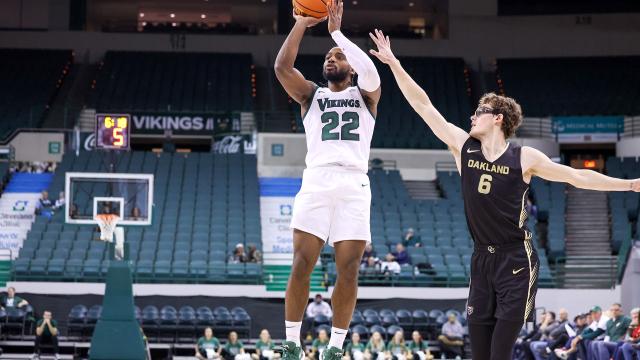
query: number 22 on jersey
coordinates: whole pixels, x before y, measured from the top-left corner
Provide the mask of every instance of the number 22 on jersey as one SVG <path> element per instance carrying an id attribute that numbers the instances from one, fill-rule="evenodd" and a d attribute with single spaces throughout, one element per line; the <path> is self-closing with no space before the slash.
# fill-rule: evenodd
<path id="1" fill-rule="evenodd" d="M 360 137 L 358 133 L 354 133 L 354 131 L 359 128 L 359 117 L 358 113 L 350 111 L 346 111 L 341 116 L 343 123 L 339 131 L 332 131 L 340 125 L 340 115 L 334 111 L 329 112 L 324 112 L 321 116 L 321 122 L 325 124 L 322 128 L 322 141 L 333 140 L 359 141 Z"/>

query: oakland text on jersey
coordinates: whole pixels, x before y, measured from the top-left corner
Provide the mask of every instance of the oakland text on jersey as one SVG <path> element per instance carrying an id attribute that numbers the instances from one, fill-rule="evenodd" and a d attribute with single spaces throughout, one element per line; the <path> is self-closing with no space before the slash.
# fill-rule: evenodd
<path id="1" fill-rule="evenodd" d="M 485 171 L 501 174 L 508 175 L 510 170 L 509 166 L 501 165 L 489 164 L 489 163 L 477 160 L 469 159 L 466 167 L 474 168 Z"/>
<path id="2" fill-rule="evenodd" d="M 320 110 L 323 111 L 327 108 L 344 107 L 352 107 L 360 108 L 360 99 L 336 99 L 322 98 L 318 98 L 317 100 Z"/>

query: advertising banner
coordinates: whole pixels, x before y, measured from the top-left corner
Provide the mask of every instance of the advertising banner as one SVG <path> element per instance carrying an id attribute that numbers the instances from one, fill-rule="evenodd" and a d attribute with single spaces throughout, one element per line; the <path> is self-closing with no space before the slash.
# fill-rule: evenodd
<path id="1" fill-rule="evenodd" d="M 264 260 L 265 264 L 269 264 L 269 259 L 274 258 L 272 254 L 293 255 L 293 250 L 292 231 L 289 227 L 293 210 L 293 204 L 295 196 L 299 190 L 301 185 L 301 179 L 297 178 L 260 178 L 260 204 L 263 250 L 265 254 Z"/>
<path id="2" fill-rule="evenodd" d="M 553 126 L 559 143 L 599 143 L 614 142 L 618 141 L 619 134 L 624 130 L 624 117 L 620 116 L 559 116 L 553 118 Z"/>

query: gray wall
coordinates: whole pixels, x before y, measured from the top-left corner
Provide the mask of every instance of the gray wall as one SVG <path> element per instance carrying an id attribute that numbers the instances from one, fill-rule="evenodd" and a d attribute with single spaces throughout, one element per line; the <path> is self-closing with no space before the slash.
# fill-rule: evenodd
<path id="1" fill-rule="evenodd" d="M 632 138 L 626 138 L 622 139 L 616 143 L 616 155 L 619 157 L 640 157 L 640 137 L 636 137 Z"/>
<path id="2" fill-rule="evenodd" d="M 30 162 L 37 161 L 57 162 L 61 161 L 64 150 L 64 134 L 52 132 L 50 133 L 36 133 L 20 132 L 9 144 L 15 148 L 15 161 L 26 161 Z M 49 154 L 49 145 L 51 142 L 55 142 L 59 143 L 60 154 Z"/>
<path id="3" fill-rule="evenodd" d="M 627 312 L 633 308 L 640 306 L 640 242 L 638 245 L 632 248 L 622 283 L 621 296 L 621 302 L 625 311 Z"/>

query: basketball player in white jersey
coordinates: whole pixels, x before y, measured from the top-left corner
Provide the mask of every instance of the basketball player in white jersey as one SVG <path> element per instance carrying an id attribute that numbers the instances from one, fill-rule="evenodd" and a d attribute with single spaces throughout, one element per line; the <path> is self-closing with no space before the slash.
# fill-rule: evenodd
<path id="1" fill-rule="evenodd" d="M 335 260 L 338 275 L 332 297 L 333 321 L 329 347 L 323 353 L 322 360 L 341 360 L 342 347 L 356 302 L 359 264 L 366 244 L 370 241 L 370 213 L 371 193 L 367 174 L 370 146 L 374 128 L 374 120 L 381 92 L 380 79 L 374 64 L 367 54 L 346 38 L 340 30 L 343 7 L 342 0 L 334 0 L 329 3 L 328 30 L 337 45 L 326 54 L 323 71 L 328 86 L 321 87 L 305 78 L 294 66 L 300 43 L 306 29 L 325 20 L 294 15 L 296 22 L 280 50 L 275 62 L 276 76 L 286 91 L 301 107 L 307 142 L 306 168 L 304 172 L 302 186 L 295 199 L 292 220 L 294 257 L 285 300 L 286 340 L 283 346 L 283 360 L 299 360 L 304 356 L 300 343 L 301 324 L 309 296 L 310 276 L 325 243 L 335 248 Z M 358 86 L 353 86 L 353 77 L 358 74 Z"/>

